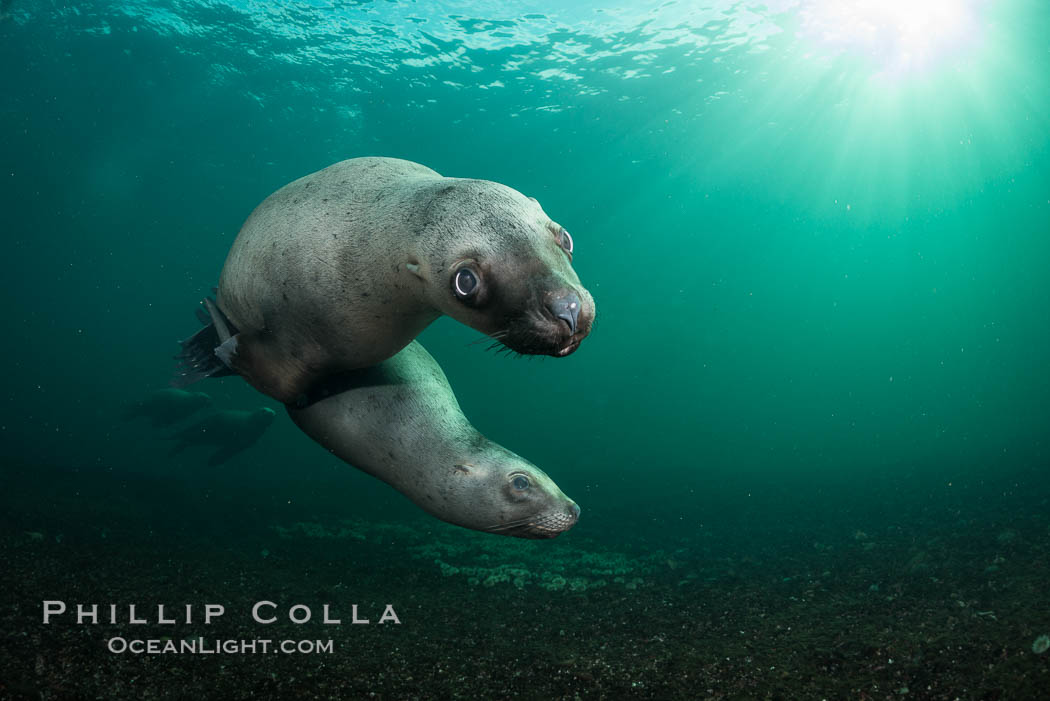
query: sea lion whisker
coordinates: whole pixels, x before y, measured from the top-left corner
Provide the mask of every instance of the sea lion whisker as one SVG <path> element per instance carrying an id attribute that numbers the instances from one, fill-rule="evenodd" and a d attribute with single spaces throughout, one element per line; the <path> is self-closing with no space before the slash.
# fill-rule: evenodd
<path id="1" fill-rule="evenodd" d="M 500 523 L 495 524 L 489 528 L 508 528 L 522 525 L 528 523 L 533 520 L 533 517 L 529 516 L 527 517 L 523 517 Z"/>
<path id="2" fill-rule="evenodd" d="M 492 532 L 496 532 L 508 530 L 523 526 L 530 525 L 533 519 L 529 517 L 487 527 L 485 530 Z"/>
<path id="3" fill-rule="evenodd" d="M 511 528 L 501 526 L 497 526 L 481 529 L 486 532 L 497 535 L 505 535 L 515 530 L 523 527 L 529 524 L 519 524 L 518 526 Z"/>
<path id="4" fill-rule="evenodd" d="M 476 345 L 486 341 L 498 341 L 508 333 L 507 331 L 501 331 L 488 335 L 484 335 L 466 344 L 470 346 Z"/>
<path id="5" fill-rule="evenodd" d="M 489 346 L 488 351 L 498 347 L 496 351 L 497 355 L 506 355 L 510 357 L 522 357 L 522 353 L 510 347 L 500 339 L 497 339 L 495 343 L 491 346 Z"/>

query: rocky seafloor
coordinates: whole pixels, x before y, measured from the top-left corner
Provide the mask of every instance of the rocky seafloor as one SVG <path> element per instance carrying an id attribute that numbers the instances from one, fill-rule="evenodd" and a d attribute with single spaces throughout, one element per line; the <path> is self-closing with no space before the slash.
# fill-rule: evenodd
<path id="1" fill-rule="evenodd" d="M 426 518 L 359 518 L 320 509 L 233 508 L 251 497 L 245 492 L 198 491 L 161 478 L 9 465 L 0 488 L 0 698 L 443 699 L 739 699 L 1035 699 L 1050 689 L 1050 653 L 1042 654 L 1040 636 L 1050 632 L 1050 521 L 1043 501 L 1004 517 L 947 505 L 912 510 L 862 527 L 815 529 L 786 523 L 757 530 L 675 529 L 589 533 L 583 527 L 553 542 L 519 541 L 463 531 Z M 115 654 L 106 648 L 113 637 L 177 642 L 185 639 L 331 641 L 332 652 L 248 654 Z M 91 604 L 118 604 L 119 624 L 76 624 L 72 612 L 42 624 L 44 600 Z M 156 603 L 179 619 L 186 603 L 194 606 L 192 623 L 157 624 Z M 272 601 L 277 623 L 253 622 L 250 609 L 257 601 Z M 312 621 L 294 625 L 287 614 L 295 603 L 310 607 Z M 206 626 L 201 620 L 205 603 L 222 603 L 225 613 Z M 128 624 L 128 603 L 151 622 Z M 401 624 L 377 622 L 389 603 Z M 324 603 L 341 625 L 320 623 Z M 351 623 L 353 604 L 368 625 Z"/>

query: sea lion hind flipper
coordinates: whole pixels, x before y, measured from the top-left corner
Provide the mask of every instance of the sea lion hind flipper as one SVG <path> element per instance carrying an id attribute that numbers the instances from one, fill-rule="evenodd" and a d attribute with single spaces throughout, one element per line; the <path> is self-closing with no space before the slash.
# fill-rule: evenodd
<path id="1" fill-rule="evenodd" d="M 206 298 L 202 303 L 205 309 L 197 308 L 197 316 L 205 326 L 190 337 L 180 342 L 182 349 L 176 357 L 177 363 L 175 376 L 170 382 L 173 387 L 184 387 L 209 377 L 220 377 L 236 374 L 226 359 L 217 355 L 218 348 L 229 341 L 234 341 L 235 330 L 226 317 L 212 300 Z"/>
<path id="2" fill-rule="evenodd" d="M 219 377 L 235 373 L 215 355 L 215 350 L 219 343 L 218 336 L 213 326 L 208 326 L 196 332 L 193 336 L 180 342 L 182 350 L 175 358 L 177 362 L 175 375 L 170 383 L 173 387 L 182 388 L 209 377 Z"/>
<path id="3" fill-rule="evenodd" d="M 210 320 L 211 325 L 215 330 L 219 343 L 214 349 L 214 356 L 220 360 L 229 372 L 223 374 L 231 374 L 240 372 L 238 352 L 240 335 L 235 327 L 217 305 L 212 298 L 204 298 L 203 304 L 207 310 L 207 316 Z"/>
<path id="4" fill-rule="evenodd" d="M 230 336 L 214 349 L 214 354 L 232 373 L 237 364 L 238 336 Z"/>
<path id="5" fill-rule="evenodd" d="M 232 337 L 237 334 L 237 330 L 218 306 L 216 302 L 211 298 L 205 298 L 202 303 L 207 311 L 207 316 L 201 316 L 202 322 L 206 324 L 210 322 L 215 328 L 220 342 L 224 343 Z"/>

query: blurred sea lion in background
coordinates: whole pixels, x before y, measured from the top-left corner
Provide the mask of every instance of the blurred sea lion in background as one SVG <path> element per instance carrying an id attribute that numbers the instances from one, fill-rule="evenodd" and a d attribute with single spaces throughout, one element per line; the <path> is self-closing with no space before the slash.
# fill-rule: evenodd
<path id="1" fill-rule="evenodd" d="M 169 455 L 175 455 L 192 446 L 217 446 L 217 450 L 209 458 L 208 465 L 213 466 L 223 463 L 257 442 L 273 421 L 275 413 L 272 409 L 264 407 L 253 411 L 227 410 L 214 413 L 168 437 L 177 441 Z"/>
<path id="2" fill-rule="evenodd" d="M 213 399 L 203 392 L 189 392 L 172 388 L 156 390 L 145 398 L 135 402 L 126 407 L 122 414 L 123 420 L 146 419 L 153 427 L 163 427 L 172 425 L 211 405 Z"/>

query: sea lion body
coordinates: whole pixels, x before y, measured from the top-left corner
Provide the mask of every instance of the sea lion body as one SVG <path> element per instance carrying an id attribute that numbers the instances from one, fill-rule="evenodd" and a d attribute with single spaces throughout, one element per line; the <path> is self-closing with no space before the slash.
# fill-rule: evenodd
<path id="1" fill-rule="evenodd" d="M 310 382 L 303 377 L 319 377 L 333 371 L 371 366 L 393 355 L 441 314 L 418 295 L 414 277 L 403 268 L 412 257 L 412 241 L 388 232 L 407 230 L 421 190 L 438 175 L 426 167 L 404 161 L 375 160 L 372 164 L 344 162 L 290 183 L 266 199 L 248 218 L 229 253 L 219 281 L 217 304 L 242 335 L 237 346 L 246 379 L 265 393 L 287 402 L 308 389 Z"/>
<path id="2" fill-rule="evenodd" d="M 574 526 L 580 510 L 545 473 L 519 456 L 482 436 L 465 418 L 440 366 L 418 342 L 412 342 L 394 357 L 378 365 L 328 378 L 317 386 L 311 402 L 303 408 L 287 407 L 291 419 L 309 436 L 344 461 L 393 486 L 427 512 L 450 523 L 477 530 L 525 538 L 551 538 Z"/>
<path id="3" fill-rule="evenodd" d="M 443 177 L 425 166 L 392 158 L 356 158 L 336 164 L 288 184 L 263 201 L 247 219 L 229 253 L 220 278 L 216 303 L 235 337 L 220 348 L 184 352 L 183 384 L 216 372 L 211 352 L 262 392 L 288 404 L 299 401 L 315 382 L 330 374 L 371 366 L 396 354 L 436 318 L 447 313 L 520 353 L 564 356 L 574 351 L 591 328 L 595 305 L 571 267 L 572 237 L 545 214 L 537 202 L 506 186 L 489 181 Z"/>

